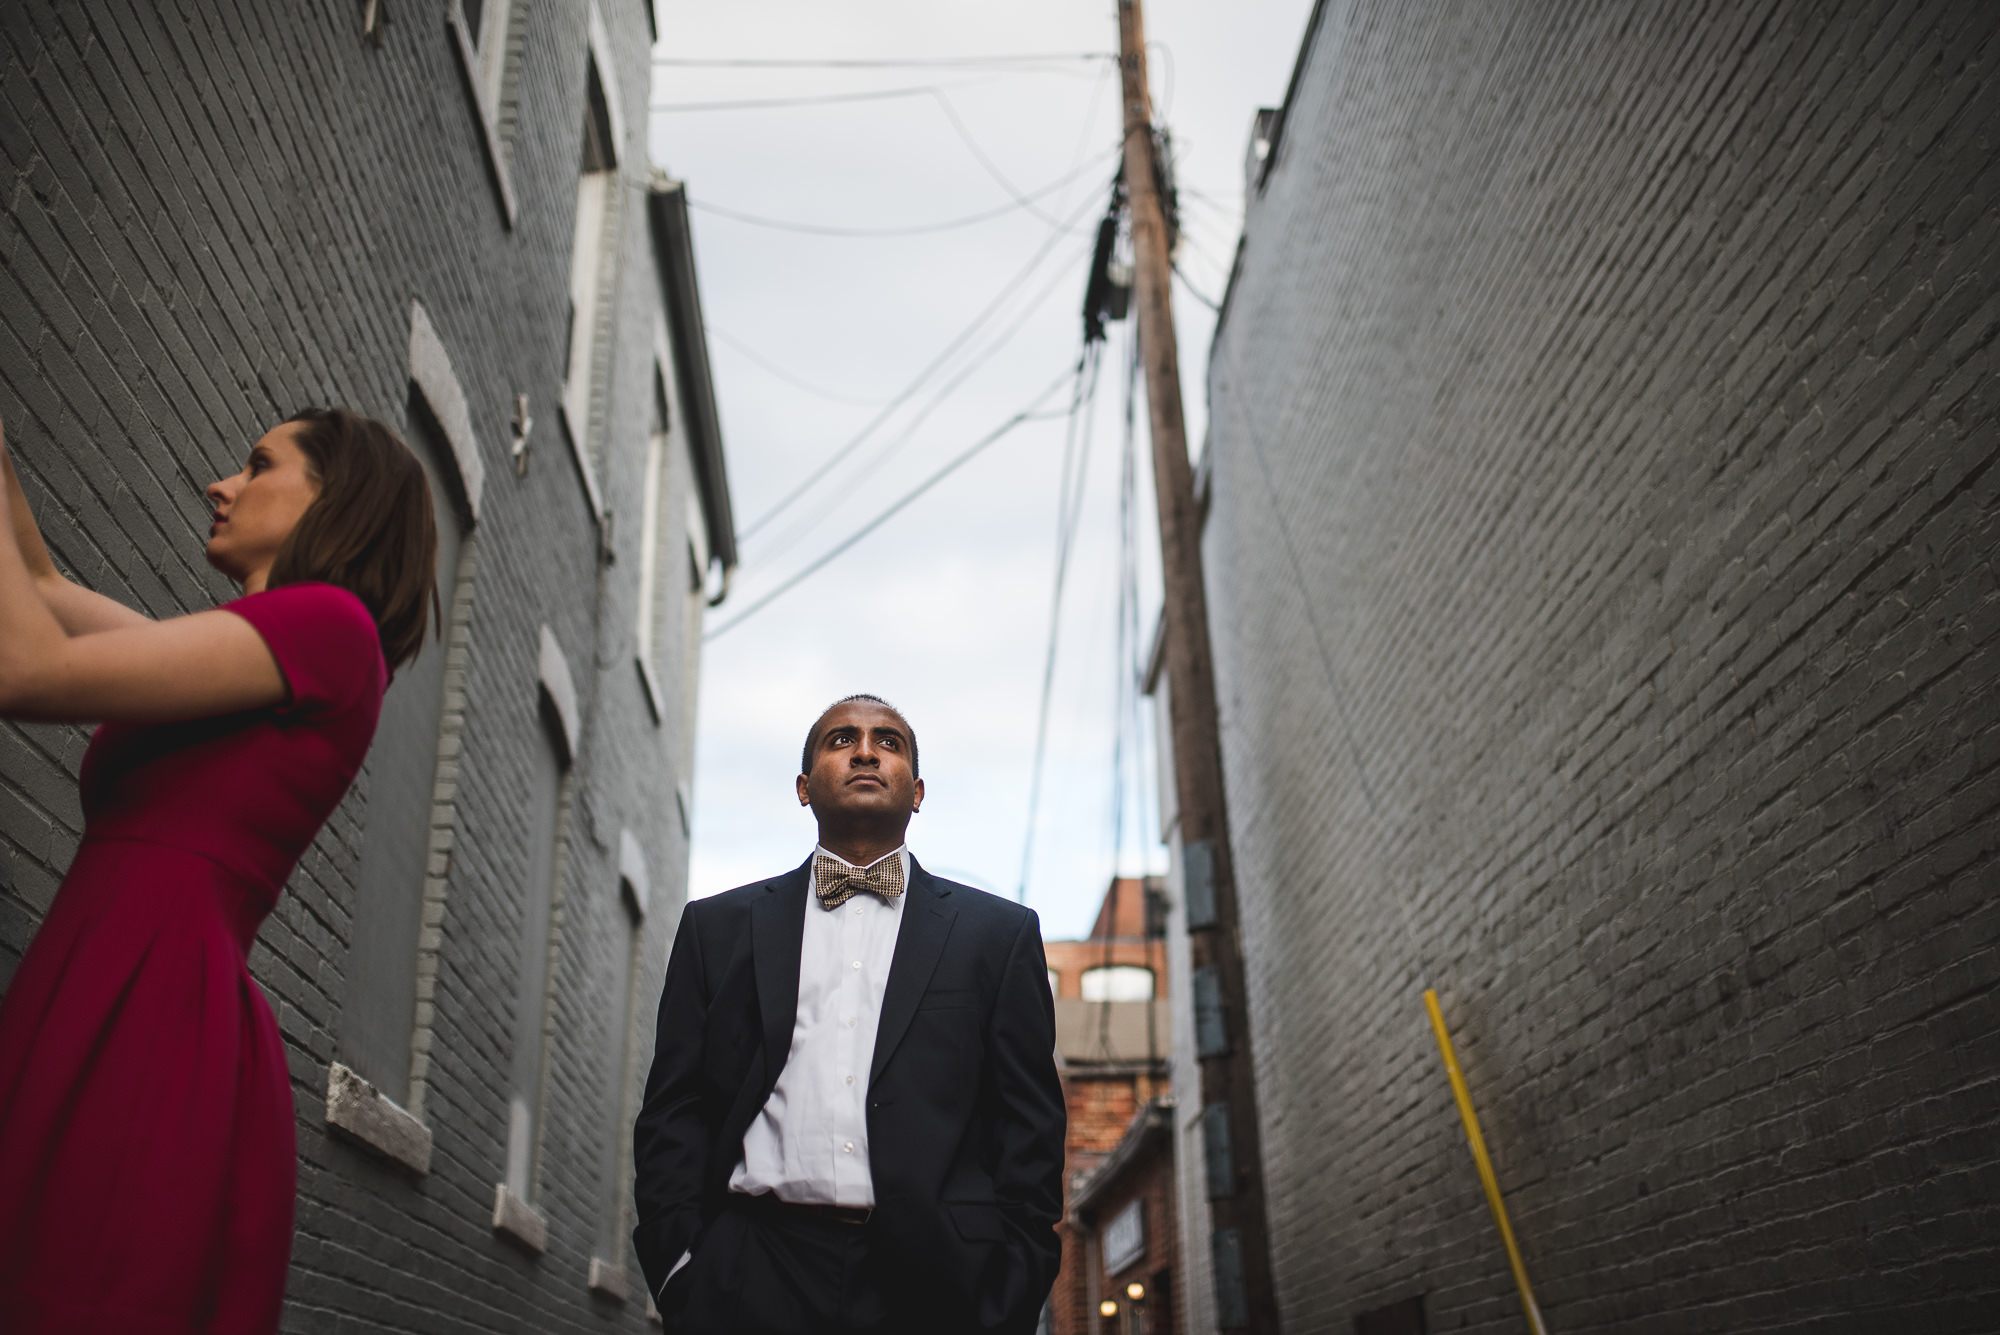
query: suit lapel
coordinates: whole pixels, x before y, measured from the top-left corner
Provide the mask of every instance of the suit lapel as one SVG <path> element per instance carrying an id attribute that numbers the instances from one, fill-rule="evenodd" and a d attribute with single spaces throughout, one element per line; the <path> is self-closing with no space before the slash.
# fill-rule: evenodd
<path id="1" fill-rule="evenodd" d="M 765 1096 L 769 1093 L 788 1056 L 797 1010 L 805 905 L 809 881 L 810 859 L 792 872 L 767 883 L 765 892 L 751 907 L 753 963 L 766 1057 Z"/>
<path id="2" fill-rule="evenodd" d="M 950 892 L 923 870 L 912 855 L 910 885 L 886 984 L 869 1078 L 871 1088 L 905 1034 L 936 967 L 958 910 L 950 901 Z"/>

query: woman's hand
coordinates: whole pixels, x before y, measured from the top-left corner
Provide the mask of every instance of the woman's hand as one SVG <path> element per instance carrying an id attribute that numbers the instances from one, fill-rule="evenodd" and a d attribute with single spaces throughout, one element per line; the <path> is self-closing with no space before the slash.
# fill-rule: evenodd
<path id="1" fill-rule="evenodd" d="M 0 423 L 0 484 L 4 484 L 7 516 L 13 530 L 13 540 L 35 590 L 69 636 L 152 623 L 149 618 L 114 600 L 76 585 L 61 574 L 48 553 L 5 442 L 4 423 Z"/>
<path id="2" fill-rule="evenodd" d="M 4 445 L 4 427 L 0 431 L 0 582 L 0 716 L 51 721 L 166 721 L 213 716 L 282 704 L 290 690 L 265 641 L 245 619 L 219 609 L 156 623 L 95 594 L 77 588 L 47 566 L 55 585 L 75 593 L 85 619 L 97 622 L 88 632 L 72 630 L 58 618 L 62 600 L 50 601 L 31 567 L 30 552 L 48 560 Z M 101 604 L 123 615 L 107 618 Z"/>

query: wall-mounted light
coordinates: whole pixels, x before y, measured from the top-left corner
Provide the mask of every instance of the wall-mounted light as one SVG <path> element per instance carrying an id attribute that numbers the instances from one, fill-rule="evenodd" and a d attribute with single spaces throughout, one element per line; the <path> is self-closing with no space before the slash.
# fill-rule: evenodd
<path id="1" fill-rule="evenodd" d="M 1110 1317 L 1117 1315 L 1119 1309 L 1115 1300 L 1105 1299 L 1100 1304 L 1099 1310 L 1101 1316 Z"/>
<path id="2" fill-rule="evenodd" d="M 1135 1303 L 1143 1300 L 1145 1296 L 1145 1290 L 1143 1284 L 1135 1281 L 1126 1286 L 1126 1296 Z"/>

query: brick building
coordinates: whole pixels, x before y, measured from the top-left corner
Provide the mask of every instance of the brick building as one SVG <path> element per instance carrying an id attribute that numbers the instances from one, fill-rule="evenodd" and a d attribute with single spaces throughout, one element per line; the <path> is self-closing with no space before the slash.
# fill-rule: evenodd
<path id="1" fill-rule="evenodd" d="M 1173 1102 L 1167 1075 L 1170 1037 L 1164 896 L 1158 878 L 1117 878 L 1110 884 L 1087 939 L 1044 942 L 1056 1010 L 1058 1054 L 1068 1117 L 1064 1174 L 1063 1262 L 1049 1306 L 1052 1335 L 1168 1335 L 1175 1327 L 1157 1322 L 1141 1331 L 1101 1321 L 1099 1308 L 1136 1277 L 1145 1282 L 1177 1267 L 1171 1224 L 1155 1211 L 1136 1227 L 1137 1250 L 1120 1241 L 1109 1256 L 1115 1273 L 1107 1276 L 1101 1228 L 1139 1196 L 1165 1203 L 1172 1199 L 1172 1157 L 1145 1128 L 1161 1122 Z M 1122 1240 L 1133 1227 L 1128 1217 L 1120 1222 Z"/>
<path id="2" fill-rule="evenodd" d="M 645 154 L 654 16 L 645 0 L 438 0 L 283 7 L 224 4 L 15 3 L 0 21 L 0 151 L 10 182 L 0 220 L 0 415 L 56 560 L 84 582 L 161 616 L 213 604 L 232 592 L 200 559 L 207 480 L 233 470 L 262 430 L 305 405 L 344 403 L 395 425 L 426 462 L 438 504 L 446 635 L 393 683 L 367 768 L 294 877 L 250 957 L 286 1037 L 298 1114 L 299 1212 L 285 1328 L 440 1332 L 644 1330 L 647 1304 L 630 1251 L 630 1128 L 658 982 L 684 893 L 693 717 L 702 615 L 736 557 L 683 192 Z M 80 834 L 75 779 L 86 728 L 0 725 L 0 986 L 13 973 Z"/>
<path id="3" fill-rule="evenodd" d="M 2000 610 L 2000 398 L 2000 10 L 1980 3 L 1500 4 L 1452 7 L 1322 0 L 1281 111 L 1261 118 L 1244 233 L 1208 366 L 1204 547 L 1276 1282 L 1287 1332 L 1406 1328 L 1519 1331 L 1523 1321 L 1420 1002 L 1437 988 L 1550 1330 L 1989 1329 L 2000 1282 L 1999 1048 Z M 1191 1010 L 1173 998 L 1188 1330 L 1215 1328 Z M 1187 964 L 1176 851 L 1169 954 Z"/>

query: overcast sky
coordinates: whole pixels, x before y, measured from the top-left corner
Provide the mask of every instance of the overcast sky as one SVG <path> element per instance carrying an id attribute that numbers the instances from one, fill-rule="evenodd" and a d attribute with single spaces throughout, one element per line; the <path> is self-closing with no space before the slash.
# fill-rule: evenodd
<path id="1" fill-rule="evenodd" d="M 690 893 L 700 896 L 795 866 L 812 847 L 814 826 L 791 793 L 804 731 L 830 700 L 860 690 L 886 696 L 917 729 L 928 796 L 910 831 L 911 850 L 932 870 L 1010 896 L 1019 888 L 1056 558 L 1057 505 L 1086 260 L 1114 169 L 1119 128 L 1115 65 L 1082 57 L 1116 50 L 1114 7 L 1036 0 L 976 7 L 925 0 L 740 0 L 728 5 L 662 0 L 656 60 L 925 60 L 1049 54 L 1050 61 L 846 69 L 656 65 L 650 133 L 654 161 L 686 182 L 743 561 L 703 654 Z M 1115 325 L 1104 353 L 1060 634 L 1044 783 L 1026 892 L 1051 939 L 1084 934 L 1111 873 L 1160 868 L 1149 735 L 1124 740 L 1143 757 L 1143 792 L 1125 805 L 1122 852 L 1113 849 L 1122 419 L 1130 324 Z M 1182 271 L 1206 298 L 1220 298 L 1239 225 L 1243 150 L 1254 109 L 1281 102 L 1311 0 L 1150 0 L 1148 18 L 1155 109 L 1174 136 L 1183 201 Z M 821 570 L 732 627 L 744 611 L 1040 396 L 1049 418 L 1025 422 Z M 1176 303 L 1191 442 L 1199 450 L 1211 311 L 1183 290 Z M 1138 416 L 1140 623 L 1150 636 L 1158 609 L 1158 560 L 1142 402 Z M 895 237 L 830 235 L 758 225 L 729 213 L 823 229 L 920 228 L 1006 209 L 985 222 Z M 886 411 L 846 462 L 759 528 L 783 498 Z M 891 90 L 890 98 L 799 102 Z M 951 344 L 998 302 L 955 352 Z"/>

